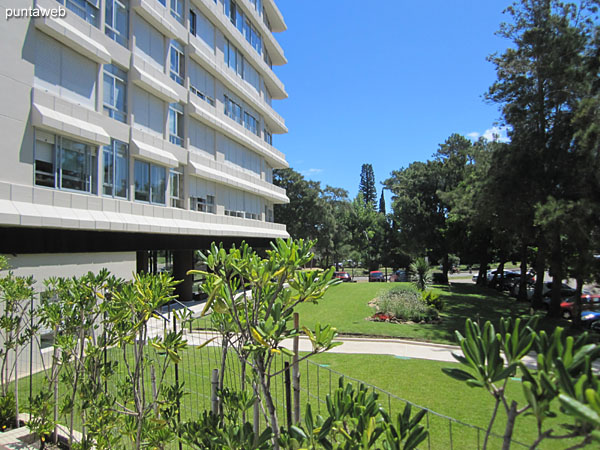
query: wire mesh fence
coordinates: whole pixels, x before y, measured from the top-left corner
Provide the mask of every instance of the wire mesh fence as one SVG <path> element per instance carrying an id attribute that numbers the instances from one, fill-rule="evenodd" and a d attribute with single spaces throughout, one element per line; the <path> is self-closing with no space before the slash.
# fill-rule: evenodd
<path id="1" fill-rule="evenodd" d="M 210 410 L 215 400 L 213 372 L 217 368 L 223 379 L 223 387 L 236 391 L 242 389 L 244 382 L 242 362 L 231 350 L 225 359 L 219 333 L 213 327 L 210 317 L 201 317 L 198 311 L 193 312 L 192 321 L 182 325 L 174 311 L 188 307 L 180 303 L 175 302 L 159 311 L 147 323 L 148 330 L 147 339 L 163 336 L 170 330 L 183 331 L 188 345 L 181 353 L 180 363 L 172 365 L 164 375 L 164 382 L 183 387 L 184 394 L 179 409 L 179 419 L 183 422 L 196 419 L 203 411 Z M 323 415 L 327 413 L 326 398 L 338 388 L 339 379 L 358 385 L 363 384 L 378 395 L 378 401 L 393 417 L 402 412 L 408 401 L 382 389 L 306 359 L 299 363 L 299 408 L 302 414 L 308 402 L 312 405 L 313 412 Z M 29 407 L 33 398 L 42 390 L 48 389 L 54 349 L 52 334 L 42 328 L 18 353 L 17 373 L 18 385 L 17 391 L 22 411 Z M 428 431 L 428 438 L 419 448 L 442 449 L 482 448 L 486 430 L 443 415 L 411 403 L 414 413 L 418 408 L 427 411 L 422 423 Z M 270 379 L 270 389 L 281 425 L 285 426 L 292 415 L 291 382 L 293 359 L 281 353 L 274 358 L 270 373 L 278 373 Z M 115 362 L 113 376 L 106 380 L 105 389 L 109 392 L 116 393 L 122 383 L 129 379 L 131 370 L 126 362 L 135 358 L 131 347 L 108 347 L 104 354 L 104 360 Z M 67 383 L 61 382 L 57 385 L 59 404 L 73 393 L 73 387 Z M 151 361 L 158 361 L 165 356 L 146 343 L 143 356 Z M 489 448 L 502 448 L 502 436 L 491 434 Z M 31 299 L 29 320 L 34 321 L 34 311 L 40 299 L 37 295 Z M 153 390 L 152 379 L 156 374 L 146 373 L 145 382 L 149 393 Z M 259 413 L 258 428 L 266 426 L 265 413 Z M 74 429 L 82 429 L 81 417 L 77 416 L 74 421 Z M 523 443 L 513 440 L 513 448 L 529 447 Z M 247 419 L 252 423 L 255 414 L 249 410 Z M 182 445 L 174 442 L 169 448 L 177 448 Z M 208 345 L 201 345 L 212 339 Z M 61 420 L 66 423 L 64 415 Z"/>

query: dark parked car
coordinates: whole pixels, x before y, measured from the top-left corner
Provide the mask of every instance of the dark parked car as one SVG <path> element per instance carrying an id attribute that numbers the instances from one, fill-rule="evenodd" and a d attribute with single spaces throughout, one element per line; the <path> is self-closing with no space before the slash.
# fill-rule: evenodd
<path id="1" fill-rule="evenodd" d="M 334 274 L 334 278 L 342 280 L 344 282 L 351 282 L 352 280 L 350 275 L 346 272 L 335 272 Z"/>
<path id="2" fill-rule="evenodd" d="M 369 273 L 369 277 L 368 281 L 371 282 L 385 282 L 386 280 L 384 274 L 380 271 L 372 271 Z"/>
<path id="3" fill-rule="evenodd" d="M 592 295 L 581 295 L 581 305 L 582 309 L 589 310 L 596 310 L 600 309 L 600 294 L 596 294 Z M 567 319 L 571 319 L 573 310 L 575 303 L 575 297 L 572 297 L 561 303 L 561 312 L 563 317 Z"/>
<path id="4" fill-rule="evenodd" d="M 395 272 L 394 273 L 390 278 L 389 282 L 408 282 L 409 280 L 408 273 L 404 270 L 400 269 Z"/>

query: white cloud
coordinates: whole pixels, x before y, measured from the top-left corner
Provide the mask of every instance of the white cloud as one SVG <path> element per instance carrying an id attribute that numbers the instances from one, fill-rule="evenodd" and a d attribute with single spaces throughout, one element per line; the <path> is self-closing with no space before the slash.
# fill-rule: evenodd
<path id="1" fill-rule="evenodd" d="M 503 127 L 493 126 L 492 128 L 488 129 L 483 133 L 483 137 L 489 141 L 509 142 L 509 139 L 507 135 L 507 128 Z"/>
<path id="2" fill-rule="evenodd" d="M 494 126 L 482 132 L 482 134 L 476 131 L 471 132 L 466 135 L 471 140 L 475 141 L 481 137 L 482 137 L 489 141 L 509 142 L 509 139 L 507 135 L 507 127 Z"/>
<path id="3" fill-rule="evenodd" d="M 319 168 L 311 168 L 303 171 L 300 173 L 306 176 L 317 174 L 323 172 L 323 169 Z"/>

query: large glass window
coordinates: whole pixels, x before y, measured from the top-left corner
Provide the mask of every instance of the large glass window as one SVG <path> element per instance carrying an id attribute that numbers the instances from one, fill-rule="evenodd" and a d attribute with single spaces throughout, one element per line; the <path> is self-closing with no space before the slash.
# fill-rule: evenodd
<path id="1" fill-rule="evenodd" d="M 226 96 L 224 98 L 224 111 L 226 115 L 240 124 L 242 124 L 242 111 L 241 107 Z"/>
<path id="2" fill-rule="evenodd" d="M 59 136 L 51 136 L 48 140 L 36 140 L 35 157 L 35 184 L 37 185 L 97 194 L 97 151 L 96 147 Z"/>
<path id="3" fill-rule="evenodd" d="M 171 143 L 181 146 L 183 146 L 183 107 L 178 103 L 171 103 L 169 106 L 169 139 Z"/>
<path id="4" fill-rule="evenodd" d="M 225 44 L 224 55 L 225 63 L 231 68 L 236 71 L 239 76 L 243 78 L 243 73 L 244 59 L 241 53 L 237 49 L 236 47 L 232 45 L 228 40 Z"/>
<path id="5" fill-rule="evenodd" d="M 207 195 L 204 197 L 195 197 L 191 198 L 190 205 L 191 209 L 196 211 L 209 213 L 214 214 L 216 210 L 215 207 L 215 197 L 212 195 Z"/>
<path id="6" fill-rule="evenodd" d="M 183 24 L 183 0 L 170 0 L 170 11 L 172 16 L 179 22 Z"/>
<path id="7" fill-rule="evenodd" d="M 117 140 L 113 140 L 111 145 L 103 147 L 103 194 L 109 196 L 128 199 L 128 174 L 129 170 L 128 159 L 128 144 Z"/>
<path id="8" fill-rule="evenodd" d="M 126 47 L 128 46 L 128 0 L 105 0 L 105 34 L 120 44 Z"/>
<path id="9" fill-rule="evenodd" d="M 59 174 L 60 188 L 87 192 L 92 193 L 96 193 L 96 171 L 97 165 L 96 148 L 83 143 L 64 138 L 60 138 L 60 143 Z"/>
<path id="10" fill-rule="evenodd" d="M 59 3 L 63 5 L 68 9 L 83 19 L 87 22 L 97 27 L 99 26 L 99 12 L 100 0 L 58 0 Z"/>
<path id="11" fill-rule="evenodd" d="M 252 132 L 257 135 L 259 135 L 259 127 L 258 122 L 256 118 L 250 114 L 246 112 L 244 112 L 244 124 L 245 128 L 246 128 Z"/>
<path id="12" fill-rule="evenodd" d="M 136 160 L 134 166 L 134 174 L 135 200 L 165 205 L 166 183 L 166 170 L 164 167 L 156 166 L 147 162 Z"/>
<path id="13" fill-rule="evenodd" d="M 269 145 L 273 145 L 272 137 L 272 133 L 266 128 L 264 128 L 263 131 L 263 135 L 265 142 L 269 144 Z"/>
<path id="14" fill-rule="evenodd" d="M 184 59 L 183 48 L 180 43 L 172 39 L 170 46 L 170 75 L 173 80 L 182 85 L 184 84 Z"/>
<path id="15" fill-rule="evenodd" d="M 110 117 L 122 122 L 126 122 L 127 114 L 126 95 L 127 73 L 113 65 L 104 65 L 104 112 Z"/>

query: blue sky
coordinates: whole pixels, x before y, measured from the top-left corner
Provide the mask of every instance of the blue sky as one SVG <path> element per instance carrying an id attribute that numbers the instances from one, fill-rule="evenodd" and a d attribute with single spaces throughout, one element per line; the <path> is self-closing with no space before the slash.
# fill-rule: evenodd
<path id="1" fill-rule="evenodd" d="M 403 0 L 385 0 L 378 2 L 351 0 L 277 0 L 289 30 L 276 35 L 289 61 L 287 65 L 274 68 L 289 93 L 289 99 L 274 102 L 274 108 L 285 118 L 289 134 L 274 136 L 274 145 L 285 153 L 291 167 L 313 180 L 348 190 L 351 197 L 356 196 L 362 163 L 373 164 L 379 196 L 382 182 L 393 170 L 408 166 L 412 161 L 428 159 L 451 133 L 480 136 L 496 125 L 500 118 L 498 106 L 484 101 L 483 95 L 495 79 L 495 67 L 485 59 L 490 54 L 504 49 L 509 43 L 495 35 L 501 22 L 509 17 L 501 13 L 511 2 L 507 0 L 430 0 L 423 9 L 423 3 Z"/>

